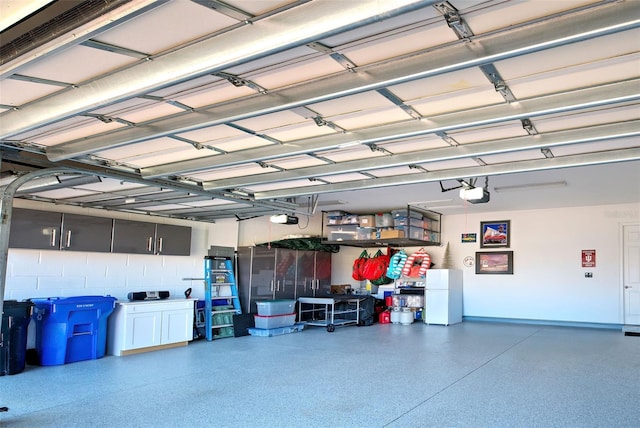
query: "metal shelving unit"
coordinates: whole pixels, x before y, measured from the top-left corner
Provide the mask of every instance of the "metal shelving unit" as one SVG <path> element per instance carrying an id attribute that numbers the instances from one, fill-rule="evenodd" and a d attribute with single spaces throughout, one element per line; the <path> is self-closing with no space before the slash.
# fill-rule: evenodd
<path id="1" fill-rule="evenodd" d="M 330 232 L 334 229 L 346 226 L 349 227 L 360 227 L 361 223 L 352 223 L 330 224 L 327 220 L 327 213 L 323 212 L 322 235 L 322 243 L 329 245 L 339 245 L 365 248 L 378 247 L 415 247 L 438 246 L 441 244 L 441 214 L 437 212 L 409 205 L 406 207 L 407 213 L 419 213 L 422 217 L 425 224 L 429 224 L 429 228 L 421 228 L 424 232 L 422 235 L 424 239 L 416 239 L 413 232 L 417 229 L 409 223 L 407 226 L 405 237 L 382 238 L 368 239 L 350 239 L 334 240 L 330 239 Z M 348 216 L 357 216 L 348 213 L 344 213 Z"/>

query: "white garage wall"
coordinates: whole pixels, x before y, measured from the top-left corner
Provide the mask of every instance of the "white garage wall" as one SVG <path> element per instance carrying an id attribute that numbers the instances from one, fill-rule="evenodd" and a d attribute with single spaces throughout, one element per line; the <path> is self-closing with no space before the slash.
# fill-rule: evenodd
<path id="1" fill-rule="evenodd" d="M 464 270 L 464 315 L 468 317 L 488 317 L 592 323 L 623 324 L 623 292 L 621 278 L 621 224 L 640 223 L 640 205 L 630 204 L 526 211 L 500 212 L 489 214 L 476 214 L 447 216 L 443 223 L 445 237 L 450 243 L 453 265 Z M 509 249 L 514 251 L 514 275 L 476 275 L 474 268 L 463 267 L 462 261 L 465 256 L 472 256 L 481 249 L 479 244 L 461 243 L 461 233 L 470 232 L 480 233 L 480 221 L 511 220 L 511 241 Z M 596 249 L 596 268 L 585 268 L 581 267 L 581 250 Z M 593 278 L 585 278 L 585 272 L 593 272 Z"/>
<path id="2" fill-rule="evenodd" d="M 640 205 L 625 204 L 542 210 L 443 216 L 443 243 L 449 242 L 451 266 L 464 270 L 464 316 L 469 317 L 618 325 L 623 324 L 621 272 L 621 242 L 620 229 L 622 224 L 640 223 Z M 31 297 L 86 295 L 110 295 L 124 300 L 128 291 L 169 290 L 173 296 L 181 296 L 185 288 L 192 287 L 194 297 L 203 298 L 202 281 L 183 281 L 183 277 L 203 278 L 203 259 L 210 245 L 222 246 L 249 245 L 275 240 L 290 235 L 316 235 L 320 233 L 321 218 L 312 218 L 308 226 L 305 219 L 301 218 L 302 225 L 271 225 L 266 217 L 245 221 L 226 220 L 211 224 L 166 220 L 167 223 L 193 226 L 192 256 L 187 257 L 65 252 L 10 249 L 5 298 L 18 300 Z M 479 243 L 461 243 L 461 233 L 479 233 L 480 221 L 510 220 L 512 232 L 510 250 L 514 250 L 514 275 L 476 275 L 474 268 L 463 267 L 462 260 L 480 250 Z M 340 252 L 333 255 L 332 280 L 333 284 L 352 284 L 355 288 L 361 285 L 351 278 L 351 264 L 363 249 L 343 247 Z M 595 268 L 581 268 L 581 253 L 582 249 L 596 249 L 598 262 Z M 441 267 L 444 251 L 443 247 L 427 247 L 436 266 Z M 21 204 L 24 208 L 47 209 L 46 204 Z M 126 216 L 136 220 L 166 221 L 158 218 Z M 96 215 L 101 212 L 79 209 L 73 212 Z M 593 272 L 593 278 L 584 278 L 585 271 Z"/>
<path id="3" fill-rule="evenodd" d="M 464 317 L 510 320 L 622 325 L 623 321 L 623 291 L 621 279 L 621 224 L 640 223 L 640 205 L 627 204 L 526 211 L 502 212 L 475 214 L 471 205 L 467 215 L 443 216 L 443 244 L 449 243 L 450 261 L 453 268 L 462 269 L 464 274 Z M 475 256 L 476 251 L 501 250 L 481 248 L 479 243 L 461 243 L 461 233 L 475 233 L 480 237 L 480 221 L 511 220 L 511 241 L 509 250 L 514 251 L 514 275 L 475 275 L 475 267 L 465 267 L 462 260 L 467 256 Z M 362 250 L 357 248 L 344 247 L 333 259 L 332 282 L 336 284 L 350 284 L 359 289 L 360 283 L 351 279 L 351 266 Z M 581 253 L 582 249 L 596 249 L 596 268 L 581 268 Z M 443 266 L 444 246 L 426 248 L 437 268 Z M 593 278 L 585 278 L 585 272 L 593 272 Z M 406 248 L 409 254 L 418 248 Z"/>

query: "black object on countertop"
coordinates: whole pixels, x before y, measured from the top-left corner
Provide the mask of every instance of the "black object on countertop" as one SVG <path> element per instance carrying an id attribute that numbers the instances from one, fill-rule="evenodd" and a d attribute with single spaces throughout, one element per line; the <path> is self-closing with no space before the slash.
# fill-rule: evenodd
<path id="1" fill-rule="evenodd" d="M 140 292 L 132 292 L 128 293 L 127 298 L 131 301 L 141 301 L 154 300 L 169 299 L 170 295 L 169 291 L 144 291 Z"/>

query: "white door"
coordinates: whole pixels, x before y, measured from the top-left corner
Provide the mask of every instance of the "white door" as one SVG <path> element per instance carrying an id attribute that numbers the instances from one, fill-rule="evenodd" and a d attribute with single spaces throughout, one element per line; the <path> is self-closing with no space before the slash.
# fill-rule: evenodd
<path id="1" fill-rule="evenodd" d="M 624 296 L 624 306 L 625 310 L 624 321 L 625 325 L 640 325 L 640 225 L 631 225 L 627 226 L 623 226 L 623 274 Z"/>

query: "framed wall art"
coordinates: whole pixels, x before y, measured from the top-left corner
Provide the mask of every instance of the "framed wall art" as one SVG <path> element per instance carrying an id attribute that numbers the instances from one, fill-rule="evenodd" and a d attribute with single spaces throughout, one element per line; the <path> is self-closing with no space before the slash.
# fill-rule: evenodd
<path id="1" fill-rule="evenodd" d="M 492 252 L 476 252 L 476 258 L 475 263 L 476 269 L 475 274 L 513 274 L 513 251 L 494 251 Z"/>
<path id="2" fill-rule="evenodd" d="M 493 221 L 481 222 L 481 242 L 481 248 L 508 248 L 510 245 L 510 238 L 511 232 L 509 220 L 505 220 L 501 221 Z"/>

